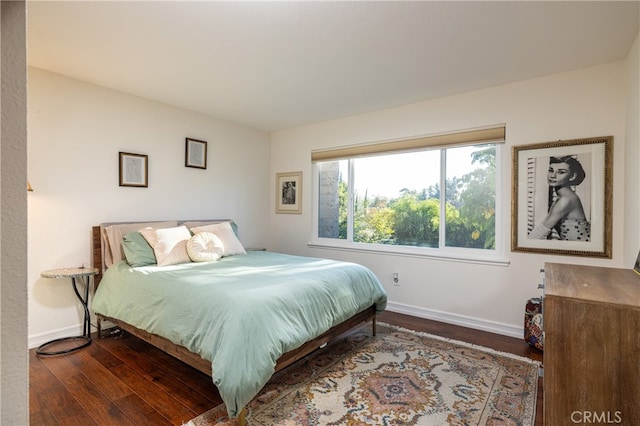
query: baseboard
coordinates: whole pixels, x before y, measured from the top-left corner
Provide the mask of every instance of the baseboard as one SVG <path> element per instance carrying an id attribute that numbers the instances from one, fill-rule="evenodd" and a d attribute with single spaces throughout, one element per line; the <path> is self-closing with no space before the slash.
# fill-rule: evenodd
<path id="1" fill-rule="evenodd" d="M 28 348 L 30 349 L 38 347 L 43 344 L 52 340 L 65 337 L 69 337 L 82 335 L 82 330 L 81 325 L 75 325 L 66 327 L 51 331 L 28 336 Z M 95 329 L 92 325 L 91 332 L 95 331 Z"/>
<path id="2" fill-rule="evenodd" d="M 433 320 L 456 325 L 517 338 L 523 338 L 524 331 L 522 327 L 496 322 L 440 311 L 419 307 L 393 302 L 388 302 L 386 309 L 393 312 L 409 315 L 421 318 Z"/>

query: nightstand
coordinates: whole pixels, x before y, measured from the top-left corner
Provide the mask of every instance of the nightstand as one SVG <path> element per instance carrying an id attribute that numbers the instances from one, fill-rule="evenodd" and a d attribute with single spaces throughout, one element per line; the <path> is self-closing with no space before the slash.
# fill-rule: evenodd
<path id="1" fill-rule="evenodd" d="M 46 271 L 41 273 L 42 278 L 71 278 L 74 291 L 84 310 L 83 334 L 79 336 L 65 337 L 49 341 L 39 346 L 35 352 L 39 355 L 57 355 L 70 353 L 85 347 L 91 343 L 90 315 L 88 305 L 89 297 L 90 277 L 96 275 L 99 271 L 95 268 L 88 268 L 82 267 L 80 268 L 63 268 Z M 65 341 L 81 341 L 80 345 L 69 348 L 56 351 L 50 351 L 46 350 L 48 346 Z M 84 286 L 84 298 L 80 293 L 77 286 L 77 281 L 81 281 Z"/>

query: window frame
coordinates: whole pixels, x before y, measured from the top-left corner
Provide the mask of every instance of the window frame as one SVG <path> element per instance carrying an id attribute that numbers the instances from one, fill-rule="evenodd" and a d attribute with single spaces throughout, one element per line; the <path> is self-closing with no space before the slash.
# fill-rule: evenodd
<path id="1" fill-rule="evenodd" d="M 446 247 L 445 242 L 445 235 L 446 223 L 444 219 L 445 209 L 440 208 L 440 223 L 445 225 L 439 228 L 439 247 L 418 247 L 357 242 L 353 241 L 354 225 L 352 185 L 349 185 L 349 198 L 347 228 L 347 239 L 326 238 L 318 236 L 319 210 L 319 194 L 320 184 L 318 163 L 331 161 L 331 159 L 313 160 L 312 152 L 312 183 L 313 187 L 312 208 L 312 225 L 311 240 L 308 244 L 309 247 L 415 257 L 505 266 L 509 264 L 509 260 L 505 256 L 505 236 L 502 209 L 505 193 L 502 186 L 504 167 L 503 155 L 504 140 L 483 141 L 446 144 L 412 149 L 404 152 L 432 150 L 440 150 L 440 187 L 445 189 L 446 175 L 446 149 L 462 146 L 495 144 L 496 152 L 495 199 L 495 249 L 481 249 L 454 247 Z M 348 182 L 353 182 L 354 168 L 350 162 L 348 169 Z M 386 154 L 382 151 L 375 151 L 376 155 L 391 155 L 404 151 L 389 150 Z M 367 155 L 360 154 L 345 158 L 337 158 L 333 161 L 352 159 Z M 445 193 L 441 190 L 441 207 Z"/>

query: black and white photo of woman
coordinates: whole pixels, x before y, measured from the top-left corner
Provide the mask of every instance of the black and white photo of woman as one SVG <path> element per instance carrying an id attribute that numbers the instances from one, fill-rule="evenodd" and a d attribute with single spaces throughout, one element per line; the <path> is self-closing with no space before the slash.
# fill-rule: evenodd
<path id="1" fill-rule="evenodd" d="M 296 204 L 296 181 L 287 181 L 282 183 L 282 205 L 292 205 Z"/>
<path id="2" fill-rule="evenodd" d="M 590 223 L 582 201 L 575 189 L 585 180 L 586 176 L 585 170 L 575 154 L 566 156 L 550 157 L 546 178 L 548 186 L 547 210 L 546 215 L 541 221 L 537 221 L 536 225 L 528 235 L 529 239 L 556 239 L 568 241 L 590 241 L 591 237 Z"/>

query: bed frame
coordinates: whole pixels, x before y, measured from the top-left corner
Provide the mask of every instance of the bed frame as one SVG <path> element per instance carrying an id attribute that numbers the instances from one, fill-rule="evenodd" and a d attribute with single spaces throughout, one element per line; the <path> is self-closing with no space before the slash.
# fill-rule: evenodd
<path id="1" fill-rule="evenodd" d="M 210 376 L 212 375 L 212 369 L 211 362 L 190 351 L 183 346 L 177 345 L 165 338 L 148 332 L 114 318 L 96 314 L 98 338 L 103 337 L 101 321 L 106 321 L 169 354 L 196 369 Z M 358 313 L 341 323 L 331 328 L 321 335 L 307 342 L 298 348 L 284 354 L 278 359 L 275 369 L 276 372 L 281 370 L 324 346 L 345 332 L 356 328 L 369 321 L 372 321 L 372 334 L 376 336 L 376 309 L 375 304 L 370 307 Z M 94 278 L 95 290 L 99 286 L 104 268 L 103 260 L 101 226 L 92 226 L 92 257 L 93 267 L 98 268 L 98 274 Z M 238 417 L 240 424 L 244 424 L 245 409 L 243 409 Z"/>

